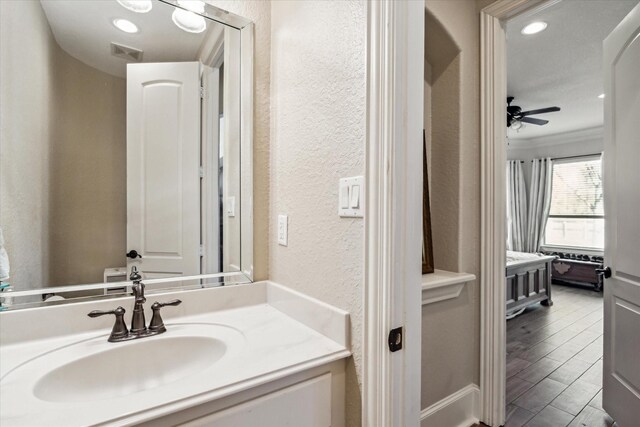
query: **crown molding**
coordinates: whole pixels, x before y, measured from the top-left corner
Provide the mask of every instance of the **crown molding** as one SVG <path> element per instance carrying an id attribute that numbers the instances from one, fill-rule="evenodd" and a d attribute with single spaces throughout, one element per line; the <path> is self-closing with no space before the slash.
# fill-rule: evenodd
<path id="1" fill-rule="evenodd" d="M 543 147 L 554 146 L 579 142 L 583 142 L 586 140 L 603 139 L 603 127 L 601 126 L 574 131 L 555 134 L 541 137 L 525 139 L 508 139 L 508 149 L 514 149 L 518 150 L 523 149 L 531 149 L 534 145 L 536 148 Z"/>

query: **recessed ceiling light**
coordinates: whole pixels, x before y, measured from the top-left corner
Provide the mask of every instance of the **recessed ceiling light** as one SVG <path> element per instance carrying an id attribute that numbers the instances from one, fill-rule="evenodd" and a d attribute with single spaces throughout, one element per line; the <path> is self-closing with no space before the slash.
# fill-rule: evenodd
<path id="1" fill-rule="evenodd" d="M 603 93 L 604 94 L 601 94 L 597 97 L 601 99 L 605 98 L 605 94 Z"/>
<path id="2" fill-rule="evenodd" d="M 534 22 L 529 24 L 522 29 L 521 33 L 525 35 L 530 35 L 538 33 L 546 29 L 547 28 L 547 24 L 546 22 L 538 21 L 539 22 Z"/>
<path id="3" fill-rule="evenodd" d="M 194 33 L 200 33 L 206 30 L 206 25 L 205 18 L 197 14 L 187 10 L 179 9 L 175 9 L 172 15 L 172 19 L 175 24 L 181 29 L 187 32 Z"/>
<path id="4" fill-rule="evenodd" d="M 152 4 L 151 0 L 116 0 L 120 5 L 129 10 L 138 13 L 146 13 L 152 10 Z"/>
<path id="5" fill-rule="evenodd" d="M 138 31 L 138 27 L 132 22 L 128 20 L 119 18 L 118 19 L 114 19 L 113 22 L 114 26 L 124 32 L 129 33 L 137 33 Z"/>

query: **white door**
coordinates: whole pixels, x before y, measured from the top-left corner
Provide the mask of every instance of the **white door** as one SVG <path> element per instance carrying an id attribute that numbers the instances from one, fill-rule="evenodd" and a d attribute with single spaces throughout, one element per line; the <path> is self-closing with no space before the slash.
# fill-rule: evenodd
<path id="1" fill-rule="evenodd" d="M 128 64 L 127 72 L 127 251 L 135 250 L 142 258 L 127 259 L 128 266 L 137 265 L 145 278 L 157 278 L 181 275 L 200 275 L 200 98 L 200 63 L 196 62 Z"/>
<path id="2" fill-rule="evenodd" d="M 611 275 L 606 281 L 604 289 L 604 350 L 603 407 L 620 427 L 638 426 L 640 422 L 640 184 L 640 42 L 640 4 L 631 12 L 604 41 L 605 111 L 604 179 L 605 189 L 605 263 L 610 267 Z"/>

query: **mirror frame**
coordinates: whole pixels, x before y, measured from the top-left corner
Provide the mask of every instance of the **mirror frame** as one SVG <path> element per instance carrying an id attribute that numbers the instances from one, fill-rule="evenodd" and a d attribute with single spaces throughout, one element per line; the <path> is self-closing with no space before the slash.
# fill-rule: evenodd
<path id="1" fill-rule="evenodd" d="M 155 285 L 160 285 L 159 293 L 184 289 L 188 289 L 250 283 L 254 281 L 253 246 L 253 145 L 254 131 L 253 127 L 254 89 L 254 23 L 248 19 L 224 10 L 214 5 L 212 0 L 204 0 L 207 6 L 205 11 L 201 16 L 240 31 L 240 159 L 240 208 L 241 216 L 240 239 L 240 271 L 198 275 L 194 276 L 178 276 L 169 278 L 145 280 L 145 285 L 150 285 L 151 292 Z M 31 296 L 41 296 L 54 293 L 77 292 L 122 287 L 126 289 L 125 294 L 130 293 L 131 281 L 120 282 L 85 284 L 37 288 L 23 291 L 13 291 L 10 296 L 12 299 Z M 1 310 L 6 311 L 80 302 L 96 299 L 122 297 L 122 294 L 95 295 L 48 302 L 44 301 L 35 303 L 14 303 L 9 306 L 3 306 Z M 183 9 L 175 0 L 156 0 L 173 7 Z M 195 280 L 201 280 L 199 285 L 180 283 Z M 208 279 L 218 279 L 209 284 L 205 283 Z"/>

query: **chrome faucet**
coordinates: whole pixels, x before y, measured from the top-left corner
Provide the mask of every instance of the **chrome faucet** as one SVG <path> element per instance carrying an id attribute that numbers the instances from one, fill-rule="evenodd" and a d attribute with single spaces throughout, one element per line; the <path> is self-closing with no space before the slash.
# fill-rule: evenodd
<path id="1" fill-rule="evenodd" d="M 125 309 L 120 306 L 114 310 L 106 311 L 95 310 L 88 313 L 88 317 L 97 317 L 109 314 L 114 314 L 116 318 L 114 326 L 108 340 L 110 342 L 117 342 L 143 338 L 160 334 L 166 332 L 166 328 L 160 314 L 160 309 L 165 306 L 176 306 L 181 304 L 181 300 L 176 299 L 165 303 L 154 302 L 151 308 L 153 313 L 148 329 L 146 325 L 144 310 L 144 304 L 146 301 L 144 294 L 145 285 L 141 282 L 142 277 L 138 271 L 137 267 L 133 266 L 129 279 L 133 282 L 132 289 L 134 297 L 134 306 L 131 324 L 131 329 L 127 330 L 126 324 L 124 320 Z"/>

